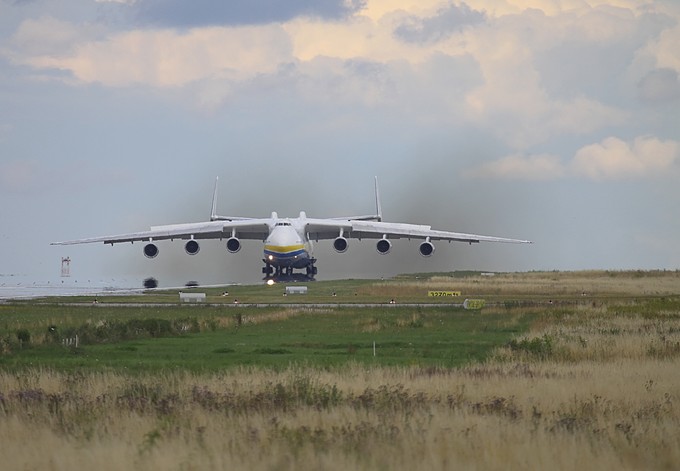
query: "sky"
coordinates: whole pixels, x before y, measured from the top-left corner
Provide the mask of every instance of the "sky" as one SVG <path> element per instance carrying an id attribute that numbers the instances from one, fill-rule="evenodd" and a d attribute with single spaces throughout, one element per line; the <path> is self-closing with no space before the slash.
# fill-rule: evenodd
<path id="1" fill-rule="evenodd" d="M 202 283 L 251 282 L 260 278 L 262 243 L 246 240 L 240 253 L 230 255 L 218 241 L 204 243 L 198 256 L 185 255 L 181 242 L 160 242 L 160 255 L 152 261 L 142 257 L 142 244 L 51 246 L 49 242 L 145 230 L 150 226 L 208 219 L 214 178 L 220 176 L 219 213 L 266 218 L 273 210 L 284 216 L 333 217 L 373 212 L 373 176 L 379 176 L 384 220 L 431 225 L 435 229 L 533 240 L 533 245 L 438 243 L 433 258 L 420 258 L 416 241 L 396 240 L 389 256 L 379 255 L 370 241 L 351 241 L 348 253 L 336 254 L 328 242 L 315 244 L 320 278 L 391 276 L 399 273 L 459 270 L 511 271 L 605 269 L 680 269 L 680 2 L 673 0 L 233 0 L 0 0 L 0 285 L 16 276 L 36 280 L 58 279 L 62 256 L 71 258 L 71 280 L 135 284 L 150 275 L 166 286 L 193 279 Z"/>

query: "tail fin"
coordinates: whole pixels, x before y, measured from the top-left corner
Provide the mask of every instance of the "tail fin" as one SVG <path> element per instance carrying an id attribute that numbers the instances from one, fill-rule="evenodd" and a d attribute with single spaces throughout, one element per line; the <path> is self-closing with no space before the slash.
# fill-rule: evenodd
<path id="1" fill-rule="evenodd" d="M 336 220 L 346 220 L 369 221 L 382 221 L 382 212 L 380 200 L 379 196 L 378 179 L 376 175 L 375 180 L 375 194 L 376 210 L 376 214 L 358 216 L 342 217 L 330 218 Z"/>
<path id="2" fill-rule="evenodd" d="M 378 221 L 382 221 L 382 210 L 379 195 L 378 178 L 379 177 L 375 176 L 375 188 L 376 210 L 376 220 Z"/>
<path id="3" fill-rule="evenodd" d="M 217 208 L 218 186 L 218 177 L 216 177 L 214 190 L 213 194 L 210 221 L 240 221 L 253 219 L 249 217 L 241 217 L 221 216 L 217 214 Z"/>
<path id="4" fill-rule="evenodd" d="M 218 181 L 219 177 L 216 177 L 213 195 L 212 202 L 210 221 L 214 221 L 219 219 L 219 216 L 217 216 L 217 205 L 218 185 Z"/>

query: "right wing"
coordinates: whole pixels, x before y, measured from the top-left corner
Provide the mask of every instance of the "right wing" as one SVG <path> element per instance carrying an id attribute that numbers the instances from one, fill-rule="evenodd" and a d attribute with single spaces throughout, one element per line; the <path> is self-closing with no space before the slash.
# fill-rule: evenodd
<path id="1" fill-rule="evenodd" d="M 383 222 L 377 177 L 375 177 L 375 191 L 376 215 L 323 219 L 306 219 L 306 230 L 309 240 L 326 240 L 340 237 L 362 239 L 362 238 L 375 239 L 389 238 L 396 239 L 402 238 L 426 240 L 437 240 L 458 241 L 471 243 L 486 242 L 521 243 L 531 243 L 531 241 L 472 234 L 433 230 L 431 226 L 412 224 Z"/>
<path id="2" fill-rule="evenodd" d="M 485 242 L 518 243 L 526 244 L 533 242 L 526 240 L 515 239 L 491 236 L 435 230 L 431 229 L 431 226 L 402 223 L 379 222 L 363 221 L 351 221 L 352 227 L 352 237 L 361 238 L 382 238 L 384 237 L 397 239 L 401 238 L 455 241 L 473 243 Z"/>
<path id="3" fill-rule="evenodd" d="M 218 220 L 209 222 L 177 224 L 171 225 L 155 226 L 146 231 L 65 241 L 51 243 L 51 245 L 70 245 L 102 242 L 106 244 L 111 244 L 127 242 L 183 239 L 221 239 L 235 237 L 241 239 L 260 240 L 264 241 L 269 233 L 270 217 L 260 219 L 247 219 L 227 221 Z"/>
<path id="4" fill-rule="evenodd" d="M 383 238 L 398 239 L 402 238 L 422 240 L 439 240 L 456 241 L 472 243 L 485 242 L 520 243 L 531 243 L 531 241 L 473 234 L 434 230 L 429 225 L 423 225 L 362 220 L 307 219 L 306 232 L 311 240 L 326 240 L 340 237 L 362 239 L 379 239 Z"/>

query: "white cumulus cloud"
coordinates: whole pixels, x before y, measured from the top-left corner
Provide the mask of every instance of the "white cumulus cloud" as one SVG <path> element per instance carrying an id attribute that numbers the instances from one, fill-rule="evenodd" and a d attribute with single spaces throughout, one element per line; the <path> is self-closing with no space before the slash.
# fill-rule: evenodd
<path id="1" fill-rule="evenodd" d="M 636 137 L 633 142 L 627 142 L 615 137 L 606 138 L 602 142 L 583 147 L 576 154 L 571 164 L 571 168 L 574 174 L 584 176 L 596 180 L 632 178 L 641 178 L 661 174 L 671 169 L 679 157 L 680 145 L 677 141 L 668 140 L 664 141 L 651 136 Z"/>
<path id="2" fill-rule="evenodd" d="M 554 155 L 546 154 L 525 156 L 525 155 L 516 154 L 508 156 L 496 161 L 488 163 L 467 172 L 467 176 L 482 178 L 505 179 L 532 180 L 536 181 L 543 180 L 551 180 L 565 176 L 565 169 L 559 157 Z"/>
<path id="3" fill-rule="evenodd" d="M 46 175 L 40 164 L 35 160 L 26 159 L 22 160 L 12 160 L 5 162 L 0 162 L 0 193 L 27 193 L 44 183 Z"/>
<path id="4" fill-rule="evenodd" d="M 219 27 L 199 28 L 183 32 L 168 29 L 162 30 L 137 30 L 114 34 L 103 40 L 90 40 L 85 38 L 76 46 L 70 45 L 69 50 L 58 53 L 27 54 L 16 60 L 39 69 L 55 69 L 69 71 L 78 81 L 86 83 L 100 83 L 110 86 L 126 86 L 140 84 L 161 87 L 171 87 L 182 86 L 197 80 L 219 77 L 241 80 L 265 73 L 271 73 L 283 62 L 292 60 L 291 47 L 287 34 L 275 25 L 223 28 Z M 22 27 L 16 40 L 28 41 L 26 27 Z M 33 37 L 48 42 L 41 37 L 45 34 L 36 32 Z M 34 26 L 29 29 L 39 31 Z M 70 37 L 65 33 L 60 36 Z"/>
<path id="5" fill-rule="evenodd" d="M 664 30 L 656 41 L 652 41 L 648 46 L 647 51 L 654 59 L 658 68 L 670 68 L 680 73 L 680 49 L 678 46 L 680 43 L 680 24 L 674 28 Z"/>
<path id="6" fill-rule="evenodd" d="M 633 112 L 626 108 L 623 85 L 610 81 L 609 63 L 601 55 L 621 57 L 621 64 L 634 57 L 637 35 L 652 38 L 640 54 L 663 70 L 678 71 L 678 27 L 640 34 L 649 20 L 645 13 L 661 7 L 645 5 L 642 0 L 473 0 L 458 2 L 438 0 L 367 0 L 364 8 L 343 19 L 298 16 L 289 20 L 253 26 L 221 26 L 108 31 L 50 18 L 27 19 L 16 29 L 6 53 L 14 63 L 31 66 L 40 73 L 75 84 L 101 84 L 112 87 L 186 88 L 185 95 L 199 107 L 217 107 L 262 77 L 284 78 L 262 86 L 265 92 L 273 88 L 298 95 L 302 102 L 315 101 L 324 105 L 359 103 L 372 107 L 384 106 L 392 112 L 408 113 L 416 119 L 429 114 L 428 120 L 483 128 L 514 152 L 529 152 L 535 146 L 566 135 L 589 135 L 629 122 Z M 651 101 L 674 94 L 670 81 L 663 89 L 654 75 L 646 79 L 649 68 L 633 82 L 642 84 L 633 91 Z M 581 74 L 578 68 L 584 66 L 601 71 Z"/>
<path id="7" fill-rule="evenodd" d="M 514 154 L 466 171 L 470 177 L 515 180 L 549 180 L 567 177 L 584 177 L 595 181 L 647 178 L 665 174 L 671 170 L 680 157 L 680 142 L 672 140 L 661 140 L 652 136 L 639 136 L 630 143 L 616 137 L 609 137 L 598 143 L 587 145 L 578 150 L 570 161 L 565 163 L 557 156 L 548 154 L 528 155 Z"/>

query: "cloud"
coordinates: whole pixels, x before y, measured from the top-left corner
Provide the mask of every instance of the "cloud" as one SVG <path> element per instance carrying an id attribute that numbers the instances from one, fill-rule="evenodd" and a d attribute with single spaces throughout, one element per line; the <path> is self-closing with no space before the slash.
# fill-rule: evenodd
<path id="1" fill-rule="evenodd" d="M 680 50 L 677 45 L 680 44 L 680 24 L 674 28 L 667 29 L 661 32 L 657 40 L 651 41 L 647 48 L 647 52 L 654 57 L 657 68 L 670 68 L 680 73 Z"/>
<path id="2" fill-rule="evenodd" d="M 518 154 L 514 154 L 503 158 L 497 161 L 488 163 L 470 171 L 466 172 L 466 176 L 478 178 L 525 180 L 539 181 L 542 180 L 551 180 L 565 176 L 565 169 L 559 157 L 554 155 L 547 154 L 526 156 Z"/>
<path id="3" fill-rule="evenodd" d="M 616 9 L 600 9 L 579 14 L 571 12 L 549 17 L 542 11 L 529 9 L 518 14 L 498 17 L 490 16 L 487 24 L 471 29 L 464 34 L 465 48 L 477 61 L 484 79 L 483 83 L 467 94 L 464 104 L 471 120 L 485 126 L 492 125 L 496 135 L 514 149 L 524 150 L 564 134 L 588 134 L 608 126 L 623 124 L 630 115 L 613 100 L 603 101 L 600 95 L 591 91 L 606 86 L 595 81 L 605 79 L 608 75 L 593 73 L 593 69 L 606 70 L 608 64 L 600 58 L 586 63 L 591 66 L 586 73 L 589 80 L 584 80 L 583 75 L 570 69 L 570 63 L 580 63 L 582 56 L 573 57 L 570 50 L 559 51 L 566 44 L 575 43 L 584 44 L 581 53 L 587 55 L 589 47 L 602 44 L 615 44 L 625 41 L 635 31 L 636 17 L 629 12 Z M 566 72 L 573 79 L 564 87 L 558 86 Z M 550 58 L 548 69 L 540 61 L 546 57 Z M 554 92 L 555 88 L 569 92 L 559 94 Z M 606 89 L 611 91 L 611 83 L 607 82 Z"/>
<path id="4" fill-rule="evenodd" d="M 300 95 L 311 101 L 330 105 L 341 102 L 347 104 L 351 103 L 372 106 L 384 104 L 390 101 L 396 92 L 393 71 L 389 66 L 379 62 L 358 59 L 352 60 L 341 60 L 323 57 L 319 57 L 299 65 L 299 76 L 296 80 Z"/>
<path id="5" fill-rule="evenodd" d="M 597 9 L 604 9 L 613 7 L 631 10 L 642 9 L 663 9 L 663 2 L 656 2 L 652 3 L 647 0 L 492 0 L 466 0 L 467 3 L 474 8 L 486 8 L 493 11 L 497 15 L 512 15 L 528 10 L 540 11 L 549 16 L 556 16 L 565 13 L 580 13 Z M 672 0 L 667 2 L 669 10 L 674 7 Z"/>
<path id="6" fill-rule="evenodd" d="M 364 0 L 295 0 L 291 1 L 269 0 L 236 0 L 224 1 L 204 0 L 140 0 L 135 3 L 137 10 L 137 19 L 143 24 L 164 27 L 187 27 L 233 25 L 251 25 L 284 22 L 300 16 L 322 18 L 332 20 L 342 19 L 352 15 L 364 6 Z"/>
<path id="7" fill-rule="evenodd" d="M 46 174 L 37 160 L 13 160 L 6 162 L 0 162 L 0 194 L 5 193 L 28 193 L 35 189 L 40 187 L 46 180 Z"/>
<path id="8" fill-rule="evenodd" d="M 653 177 L 669 172 L 680 158 L 680 142 L 671 140 L 664 141 L 652 136 L 641 136 L 628 143 L 617 137 L 609 137 L 598 143 L 585 146 L 578 150 L 571 161 L 565 164 L 557 156 L 548 154 L 527 156 L 516 154 L 468 170 L 465 175 L 476 178 L 482 178 L 516 180 L 552 180 L 567 177 L 583 177 L 597 181 L 606 180 L 639 179 Z"/>
<path id="9" fill-rule="evenodd" d="M 572 170 L 576 175 L 582 175 L 594 180 L 640 178 L 662 174 L 671 169 L 680 155 L 680 143 L 672 140 L 663 141 L 651 136 L 636 137 L 632 143 L 628 143 L 618 138 L 610 137 L 597 144 L 593 144 L 582 148 L 577 152 L 571 164 Z"/>
<path id="10" fill-rule="evenodd" d="M 638 84 L 638 88 L 640 96 L 643 100 L 655 103 L 666 103 L 670 101 L 674 101 L 680 99 L 680 82 L 677 70 L 666 68 L 652 70 L 643 77 Z"/>
<path id="11" fill-rule="evenodd" d="M 575 36 L 588 41 L 606 41 L 615 44 L 630 34 L 636 19 L 629 11 L 600 9 L 580 16 L 570 13 L 557 18 L 548 18 L 541 11 L 532 10 L 508 17 L 497 17 L 469 7 L 443 3 L 415 5 L 407 0 L 402 0 L 390 8 L 382 2 L 370 1 L 365 11 L 350 20 L 339 23 L 296 21 L 284 26 L 291 36 L 295 58 L 301 61 L 311 61 L 320 56 L 348 61 L 358 59 L 384 64 L 390 73 L 389 82 L 395 91 L 405 91 L 418 72 L 436 56 L 452 58 L 470 58 L 469 65 L 460 60 L 450 61 L 452 69 L 446 74 L 451 80 L 437 86 L 440 103 L 449 105 L 448 117 L 457 116 L 452 122 L 472 122 L 482 127 L 489 127 L 495 135 L 516 149 L 525 149 L 563 134 L 587 134 L 605 127 L 624 123 L 630 115 L 612 103 L 604 103 L 580 90 L 581 82 L 574 84 L 575 92 L 565 97 L 554 97 L 544 85 L 542 71 L 537 68 L 536 55 L 539 50 L 550 55 L 550 49 Z M 433 84 L 425 81 L 405 92 L 390 95 L 410 109 L 413 105 L 408 98 L 411 94 L 426 95 Z M 480 78 L 459 97 L 456 76 Z M 554 65 L 561 71 L 570 57 L 565 57 Z M 474 23 L 475 28 L 460 28 Z"/>
<path id="12" fill-rule="evenodd" d="M 28 55 L 18 60 L 39 69 L 56 69 L 69 71 L 78 81 L 86 83 L 100 83 L 110 86 L 125 86 L 140 84 L 161 87 L 179 87 L 197 80 L 216 77 L 241 80 L 260 74 L 273 72 L 283 62 L 292 60 L 290 43 L 286 34 L 277 25 L 230 28 L 201 28 L 182 33 L 172 30 L 139 30 L 115 34 L 105 40 L 95 41 L 84 41 L 63 54 L 44 54 Z"/>
<path id="13" fill-rule="evenodd" d="M 600 91 L 620 93 L 611 79 L 618 76 L 609 70 L 611 64 L 593 53 L 593 61 L 573 59 L 574 49 L 556 50 L 566 41 L 579 41 L 577 52 L 586 55 L 592 44 L 605 44 L 606 55 L 619 57 L 619 48 L 630 52 L 630 37 L 639 35 L 645 20 L 638 10 L 623 8 L 635 2 L 619 1 L 620 7 L 602 6 L 595 2 L 535 2 L 505 1 L 485 13 L 484 2 L 470 0 L 463 3 L 412 0 L 353 2 L 279 2 L 271 8 L 286 9 L 286 15 L 274 11 L 261 14 L 282 15 L 283 21 L 255 26 L 209 26 L 201 18 L 181 21 L 183 8 L 191 8 L 196 15 L 212 14 L 217 25 L 234 12 L 235 24 L 246 21 L 238 15 L 251 9 L 250 2 L 215 2 L 209 6 L 176 0 L 139 0 L 134 6 L 158 17 L 159 29 L 149 28 L 106 33 L 57 20 L 26 20 L 14 34 L 11 60 L 73 83 L 97 83 L 112 87 L 186 88 L 184 95 L 194 106 L 216 108 L 242 92 L 262 94 L 253 83 L 268 93 L 274 90 L 297 94 L 303 100 L 326 104 L 360 103 L 371 107 L 380 106 L 415 116 L 413 110 L 451 125 L 471 125 L 487 130 L 516 152 L 525 152 L 534 146 L 564 135 L 586 135 L 627 122 L 631 115 L 618 95 L 604 97 Z M 663 58 L 673 53 L 670 40 L 660 35 L 653 52 Z M 641 96 L 656 96 L 653 75 L 641 85 Z M 573 63 L 589 66 L 587 74 L 571 69 L 565 78 L 564 68 Z M 557 57 L 541 66 L 539 57 Z M 303 15 L 309 8 L 317 12 L 311 16 Z M 658 37 L 656 27 L 646 35 Z"/>
<path id="14" fill-rule="evenodd" d="M 0 143 L 1 143 L 8 138 L 11 134 L 14 128 L 15 127 L 11 124 L 5 123 L 0 122 Z"/>
<path id="15" fill-rule="evenodd" d="M 422 17 L 411 15 L 403 20 L 403 21 L 394 31 L 395 36 L 405 41 L 419 43 L 437 42 L 466 27 L 482 23 L 485 21 L 485 12 L 474 10 L 464 3 L 459 6 L 451 4 L 439 9 L 435 15 L 430 17 Z"/>
<path id="16" fill-rule="evenodd" d="M 4 2 L 15 6 L 18 5 L 23 5 L 36 2 L 39 0 L 4 0 Z"/>
<path id="17" fill-rule="evenodd" d="M 51 17 L 43 17 L 39 19 L 27 19 L 20 24 L 11 41 L 15 51 L 19 51 L 22 56 L 63 55 L 72 51 L 74 47 L 88 37 L 87 28 L 80 28 L 71 23 Z"/>
<path id="18" fill-rule="evenodd" d="M 116 187 L 128 184 L 135 176 L 135 171 L 118 168 L 106 168 L 106 165 L 86 161 L 70 162 L 65 164 L 49 163 L 40 160 L 41 155 L 34 158 L 15 159 L 0 163 L 0 194 L 41 195 L 49 194 L 50 198 L 77 190 L 78 191 L 100 189 L 111 186 Z"/>

